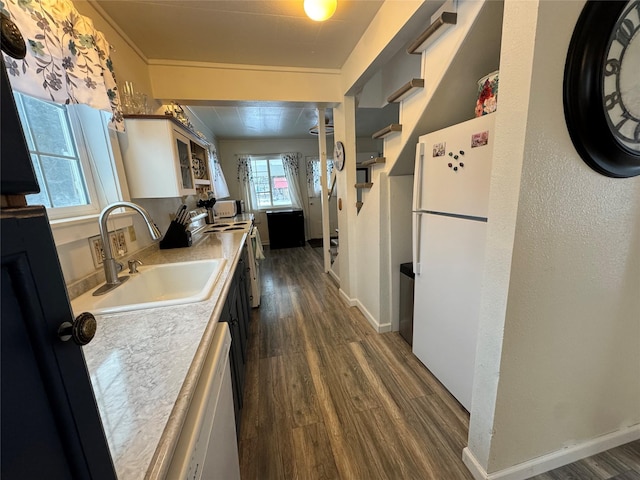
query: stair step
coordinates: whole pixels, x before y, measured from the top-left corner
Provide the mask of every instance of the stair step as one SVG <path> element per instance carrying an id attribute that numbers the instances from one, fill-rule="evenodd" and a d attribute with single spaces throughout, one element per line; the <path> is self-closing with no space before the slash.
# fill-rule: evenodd
<path id="1" fill-rule="evenodd" d="M 412 94 L 418 91 L 418 89 L 424 88 L 424 79 L 420 78 L 414 78 L 390 95 L 387 99 L 388 103 L 400 102 Z"/>
<path id="2" fill-rule="evenodd" d="M 377 158 L 372 158 L 368 160 L 361 162 L 360 165 L 362 167 L 368 167 L 377 164 L 383 164 L 387 161 L 385 157 L 375 157 Z"/>
<path id="3" fill-rule="evenodd" d="M 372 135 L 372 138 L 375 139 L 383 138 L 384 137 L 395 132 L 401 132 L 402 130 L 402 125 L 400 124 L 392 124 L 386 127 L 385 127 Z"/>
<path id="4" fill-rule="evenodd" d="M 437 38 L 436 31 L 440 34 L 446 30 L 446 28 L 456 24 L 457 22 L 457 13 L 449 12 L 444 12 L 407 48 L 407 53 L 412 54 L 420 54 Z"/>
<path id="5" fill-rule="evenodd" d="M 369 182 L 365 183 L 356 183 L 355 186 L 356 189 L 368 189 L 372 188 L 373 184 L 372 182 Z"/>

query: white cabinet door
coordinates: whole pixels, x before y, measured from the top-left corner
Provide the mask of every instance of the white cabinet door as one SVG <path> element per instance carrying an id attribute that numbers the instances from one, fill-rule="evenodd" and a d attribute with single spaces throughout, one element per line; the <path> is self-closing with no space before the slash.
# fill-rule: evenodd
<path id="1" fill-rule="evenodd" d="M 189 195 L 191 191 L 195 189 L 193 173 L 191 161 L 191 151 L 189 139 L 175 130 L 172 131 L 175 149 L 175 156 L 177 160 L 177 179 L 181 195 Z"/>
<path id="2" fill-rule="evenodd" d="M 129 191 L 132 198 L 158 198 L 177 197 L 196 194 L 196 190 L 192 166 L 191 138 L 181 132 L 178 126 L 174 125 L 170 119 L 157 118 L 141 119 L 128 117 L 125 121 L 125 133 L 119 135 L 119 140 L 121 147 Z"/>

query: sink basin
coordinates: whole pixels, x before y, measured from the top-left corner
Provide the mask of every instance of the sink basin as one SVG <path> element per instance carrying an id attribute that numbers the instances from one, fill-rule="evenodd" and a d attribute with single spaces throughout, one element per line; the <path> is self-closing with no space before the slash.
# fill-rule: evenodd
<path id="1" fill-rule="evenodd" d="M 155 307 L 175 305 L 197 302 L 207 299 L 210 295 L 226 259 L 210 259 L 206 260 L 143 266 L 138 267 L 138 273 L 129 275 L 129 279 L 115 289 L 102 296 L 93 296 L 93 289 L 72 301 L 72 308 L 76 314 L 86 311 L 96 314 L 121 312 Z"/>

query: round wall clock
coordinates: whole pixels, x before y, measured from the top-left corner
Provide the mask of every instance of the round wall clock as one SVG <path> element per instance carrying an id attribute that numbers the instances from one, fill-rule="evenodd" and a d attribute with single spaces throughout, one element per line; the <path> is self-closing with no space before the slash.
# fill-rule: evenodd
<path id="1" fill-rule="evenodd" d="M 590 167 L 603 175 L 620 178 L 640 175 L 640 0 L 624 1 L 600 1 L 588 0 L 577 22 L 569 47 L 565 67 L 563 92 L 565 117 L 571 139 L 579 154 Z"/>
<path id="2" fill-rule="evenodd" d="M 334 160 L 336 168 L 340 171 L 344 168 L 345 156 L 344 145 L 341 141 L 337 141 L 335 145 L 334 156 Z"/>

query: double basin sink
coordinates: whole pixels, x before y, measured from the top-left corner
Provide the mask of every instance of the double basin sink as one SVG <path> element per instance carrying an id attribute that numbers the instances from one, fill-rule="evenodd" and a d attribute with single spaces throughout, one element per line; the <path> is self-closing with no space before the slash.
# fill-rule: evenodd
<path id="1" fill-rule="evenodd" d="M 86 311 L 95 314 L 115 313 L 157 307 L 185 304 L 206 300 L 211 294 L 226 260 L 220 258 L 204 260 L 142 266 L 138 267 L 138 273 L 130 274 L 128 280 L 106 294 L 99 296 L 93 296 L 94 289 L 78 297 L 71 302 L 75 314 Z"/>

